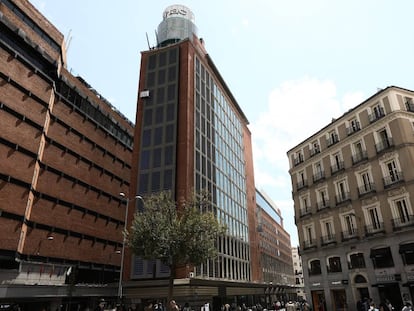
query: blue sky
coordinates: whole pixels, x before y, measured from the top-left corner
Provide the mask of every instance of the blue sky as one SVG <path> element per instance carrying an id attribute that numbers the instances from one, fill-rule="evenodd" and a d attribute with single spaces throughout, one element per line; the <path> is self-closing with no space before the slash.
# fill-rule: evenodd
<path id="1" fill-rule="evenodd" d="M 135 123 L 135 116 L 140 60 L 140 52 L 148 49 L 147 34 L 151 46 L 155 44 L 155 31 L 162 19 L 162 13 L 167 6 L 174 4 L 183 4 L 194 12 L 199 37 L 204 39 L 207 50 L 250 122 L 254 147 L 255 175 L 257 187 L 265 192 L 282 212 L 285 228 L 290 234 L 293 247 L 298 245 L 294 214 L 288 163 L 286 152 L 329 123 L 333 117 L 338 117 L 346 111 L 372 95 L 380 88 L 394 85 L 414 90 L 414 0 L 349 0 L 345 1 L 333 0 L 258 0 L 254 1 L 238 0 L 183 1 L 93 0 L 31 0 L 36 8 L 70 40 L 68 51 L 68 68 L 75 75 L 81 76 L 125 115 Z"/>

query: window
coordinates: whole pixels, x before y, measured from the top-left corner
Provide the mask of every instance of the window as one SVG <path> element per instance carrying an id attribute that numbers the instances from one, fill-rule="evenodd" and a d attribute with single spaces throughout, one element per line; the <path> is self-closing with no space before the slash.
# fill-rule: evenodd
<path id="1" fill-rule="evenodd" d="M 329 202 L 327 192 L 327 188 L 325 187 L 323 188 L 321 188 L 316 191 L 317 197 L 318 203 L 317 201 L 318 209 L 320 210 L 329 207 Z"/>
<path id="2" fill-rule="evenodd" d="M 335 241 L 334 229 L 333 228 L 333 219 L 329 218 L 330 219 L 325 219 L 321 221 L 321 228 L 322 236 L 321 238 L 322 244 L 327 244 Z"/>
<path id="3" fill-rule="evenodd" d="M 315 242 L 314 237 L 315 236 L 313 224 L 310 224 L 303 227 L 304 241 L 304 249 L 311 248 L 309 247 L 315 246 Z"/>
<path id="4" fill-rule="evenodd" d="M 354 118 L 349 120 L 349 127 L 347 129 L 347 134 L 350 135 L 360 130 L 360 124 L 357 118 Z"/>
<path id="5" fill-rule="evenodd" d="M 309 214 L 311 211 L 310 205 L 310 201 L 309 194 L 307 194 L 300 197 L 300 215 L 303 216 Z"/>
<path id="6" fill-rule="evenodd" d="M 364 147 L 362 139 L 352 144 L 353 154 L 352 156 L 353 164 L 355 164 L 364 160 L 367 159 L 367 154 Z"/>
<path id="7" fill-rule="evenodd" d="M 349 267 L 350 269 L 365 268 L 365 262 L 363 253 L 354 253 L 349 255 Z"/>
<path id="8" fill-rule="evenodd" d="M 375 105 L 371 107 L 371 114 L 369 114 L 369 120 L 371 123 L 376 121 L 386 115 L 383 108 L 380 103 L 376 103 Z"/>
<path id="9" fill-rule="evenodd" d="M 327 145 L 330 146 L 338 142 L 339 140 L 339 138 L 335 130 L 333 130 L 329 132 L 327 140 Z"/>
<path id="10" fill-rule="evenodd" d="M 364 170 L 358 174 L 358 186 L 359 194 L 361 195 L 370 192 L 374 190 L 374 186 L 372 182 L 371 181 L 371 175 L 369 170 Z"/>
<path id="11" fill-rule="evenodd" d="M 298 172 L 297 177 L 297 188 L 298 190 L 304 188 L 307 184 L 305 172 L 303 169 L 302 171 Z"/>
<path id="12" fill-rule="evenodd" d="M 350 214 L 343 215 L 342 220 L 343 231 L 342 236 L 343 240 L 346 240 L 351 238 L 356 237 L 357 233 L 356 223 L 355 219 L 355 215 L 350 213 Z"/>
<path id="13" fill-rule="evenodd" d="M 400 245 L 399 252 L 401 254 L 403 261 L 404 265 L 414 265 L 414 243 L 408 243 Z"/>
<path id="14" fill-rule="evenodd" d="M 340 152 L 333 154 L 331 158 L 332 167 L 331 168 L 332 173 L 335 173 L 339 171 L 340 170 L 344 169 L 344 163 L 342 159 L 342 156 Z"/>
<path id="15" fill-rule="evenodd" d="M 393 267 L 394 265 L 392 254 L 389 246 L 384 248 L 372 249 L 371 250 L 370 256 L 371 258 L 375 269 L 382 268 Z"/>
<path id="16" fill-rule="evenodd" d="M 391 204 L 392 211 L 393 217 L 393 221 L 392 219 L 394 229 L 397 228 L 405 226 L 414 223 L 414 218 L 409 201 L 406 197 L 402 197 L 404 198 L 399 198 L 392 201 Z"/>
<path id="17" fill-rule="evenodd" d="M 310 155 L 313 156 L 316 154 L 320 153 L 320 146 L 318 141 L 316 140 L 311 143 L 310 150 Z"/>
<path id="18" fill-rule="evenodd" d="M 328 272 L 332 272 L 330 273 L 336 272 L 340 272 L 342 271 L 340 257 L 334 256 L 336 257 L 329 257 L 328 260 Z"/>
<path id="19" fill-rule="evenodd" d="M 380 217 L 379 208 L 378 209 L 376 205 L 372 207 L 367 207 L 365 213 L 366 213 L 366 217 L 367 223 L 366 228 L 367 234 L 370 234 L 378 232 L 382 230 L 382 222 Z"/>
<path id="20" fill-rule="evenodd" d="M 386 187 L 388 187 L 402 180 L 403 180 L 403 175 L 399 168 L 399 163 L 398 165 L 397 159 L 391 159 L 382 163 L 383 175 L 384 175 L 383 180 L 385 188 Z"/>
<path id="21" fill-rule="evenodd" d="M 380 152 L 389 148 L 392 146 L 392 141 L 391 137 L 389 137 L 387 130 L 384 128 L 377 132 L 376 137 L 376 138 L 378 142 L 376 144 L 376 151 L 379 152 Z"/>
<path id="22" fill-rule="evenodd" d="M 321 273 L 321 267 L 320 260 L 318 259 L 314 259 L 309 262 L 309 275 L 320 275 Z"/>
<path id="23" fill-rule="evenodd" d="M 317 162 L 316 164 L 315 162 L 313 169 L 314 167 L 314 179 L 313 177 L 314 182 L 320 180 L 324 178 L 324 172 L 322 167 L 321 162 Z"/>
<path id="24" fill-rule="evenodd" d="M 297 151 L 299 152 L 296 152 L 294 159 L 294 164 L 295 166 L 303 162 L 304 161 L 304 157 L 302 151 Z"/>
<path id="25" fill-rule="evenodd" d="M 342 179 L 344 180 L 340 180 L 335 183 L 336 189 L 336 202 L 337 204 L 341 203 L 350 199 L 350 197 L 346 179 Z"/>

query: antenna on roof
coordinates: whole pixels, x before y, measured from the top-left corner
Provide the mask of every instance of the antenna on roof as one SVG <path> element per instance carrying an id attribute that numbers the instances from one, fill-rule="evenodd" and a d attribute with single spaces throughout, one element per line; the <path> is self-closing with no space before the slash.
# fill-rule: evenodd
<path id="1" fill-rule="evenodd" d="M 71 32 L 72 30 L 70 29 L 68 33 L 66 42 L 65 43 L 65 52 L 67 53 L 68 50 L 70 46 L 70 44 L 72 40 Z"/>
<path id="2" fill-rule="evenodd" d="M 147 31 L 146 33 L 146 37 L 149 51 L 151 49 L 150 46 L 148 35 Z"/>
<path id="3" fill-rule="evenodd" d="M 156 38 L 157 46 L 158 47 L 159 46 L 159 42 L 158 35 L 156 29 L 155 31 L 154 29 Z"/>

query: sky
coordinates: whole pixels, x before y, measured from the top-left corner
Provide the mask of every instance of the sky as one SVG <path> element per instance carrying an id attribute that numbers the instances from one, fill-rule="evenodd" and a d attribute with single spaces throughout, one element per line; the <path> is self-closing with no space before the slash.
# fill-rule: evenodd
<path id="1" fill-rule="evenodd" d="M 194 13 L 199 37 L 204 39 L 206 49 L 249 121 L 252 135 L 256 188 L 265 192 L 281 211 L 286 231 L 290 234 L 292 246 L 299 246 L 297 229 L 294 223 L 294 210 L 287 152 L 336 118 L 382 89 L 392 85 L 414 90 L 414 1 L 408 0 L 311 0 L 219 0 L 149 1 L 127 0 L 31 0 L 32 4 L 67 38 L 67 68 L 74 74 L 82 77 L 134 123 L 135 118 L 140 62 L 140 53 L 156 43 L 155 31 L 162 20 L 163 11 L 170 5 L 179 4 L 187 6 Z"/>

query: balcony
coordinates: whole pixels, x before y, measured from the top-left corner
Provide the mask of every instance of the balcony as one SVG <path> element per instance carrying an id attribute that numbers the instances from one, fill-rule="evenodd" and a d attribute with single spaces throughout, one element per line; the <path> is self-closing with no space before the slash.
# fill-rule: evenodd
<path id="1" fill-rule="evenodd" d="M 358 234 L 358 230 L 356 229 L 351 229 L 353 230 L 349 230 L 343 231 L 341 233 L 341 241 L 343 242 L 348 241 L 353 239 L 357 239 L 359 238 Z"/>
<path id="2" fill-rule="evenodd" d="M 414 215 L 407 215 L 407 216 L 399 218 L 394 218 L 392 219 L 392 223 L 393 231 L 399 231 L 403 229 L 404 228 L 414 227 Z"/>
<path id="3" fill-rule="evenodd" d="M 395 172 L 394 172 L 388 176 L 384 177 L 383 179 L 384 187 L 387 188 L 388 188 L 396 184 L 404 181 L 403 172 L 399 171 Z"/>
<path id="4" fill-rule="evenodd" d="M 374 183 L 368 183 L 358 188 L 359 197 L 361 197 L 370 193 L 374 193 L 376 192 L 375 185 Z"/>
<path id="5" fill-rule="evenodd" d="M 339 142 L 339 138 L 337 134 L 335 133 L 336 134 L 331 134 L 329 138 L 327 140 L 327 147 L 329 147 Z"/>
<path id="6" fill-rule="evenodd" d="M 294 158 L 293 163 L 294 161 L 294 166 L 296 166 L 305 161 L 304 160 L 304 159 L 302 155 L 297 156 L 299 157 Z"/>
<path id="7" fill-rule="evenodd" d="M 303 249 L 305 250 L 313 248 L 316 248 L 317 247 L 315 238 L 310 240 L 305 240 L 303 243 Z"/>
<path id="8" fill-rule="evenodd" d="M 359 163 L 368 159 L 367 150 L 366 152 L 365 150 L 358 153 L 352 155 L 352 161 L 353 165 Z"/>
<path id="9" fill-rule="evenodd" d="M 335 244 L 337 243 L 335 237 L 335 235 L 333 234 L 329 234 L 325 236 L 321 236 L 321 246 L 326 246 L 331 244 Z"/>
<path id="10" fill-rule="evenodd" d="M 325 178 L 325 174 L 323 170 L 321 171 L 320 171 L 314 174 L 313 177 L 313 182 L 316 182 L 321 180 Z"/>
<path id="11" fill-rule="evenodd" d="M 379 109 L 374 110 L 374 113 L 368 115 L 369 122 L 371 123 L 375 122 L 380 119 L 384 117 L 385 116 L 385 112 L 383 108 L 381 107 L 377 108 Z"/>
<path id="12" fill-rule="evenodd" d="M 296 185 L 297 187 L 297 189 L 298 191 L 308 186 L 307 184 L 307 180 L 305 178 L 304 180 L 298 181 Z"/>
<path id="13" fill-rule="evenodd" d="M 311 208 L 309 207 L 303 207 L 305 208 L 300 208 L 299 212 L 300 216 L 300 217 L 304 217 L 308 215 L 309 215 L 313 214 L 311 212 Z"/>
<path id="14" fill-rule="evenodd" d="M 324 210 L 325 209 L 330 208 L 330 205 L 329 200 L 321 200 L 323 201 L 318 201 L 317 203 L 317 207 L 318 211 Z"/>
<path id="15" fill-rule="evenodd" d="M 347 134 L 349 136 L 358 131 L 361 129 L 360 124 L 357 120 L 355 123 L 350 126 L 346 128 Z"/>
<path id="16" fill-rule="evenodd" d="M 385 233 L 384 223 L 383 222 L 379 222 L 371 225 L 365 225 L 365 228 L 366 236 L 373 236 L 373 235 Z"/>
<path id="17" fill-rule="evenodd" d="M 384 151 L 393 147 L 394 145 L 393 141 L 391 137 L 387 137 L 379 142 L 375 145 L 377 154 L 378 153 L 380 153 Z"/>
<path id="18" fill-rule="evenodd" d="M 350 193 L 351 192 L 344 192 L 342 193 L 341 193 L 337 195 L 336 196 L 336 205 L 339 205 L 351 200 Z"/>
<path id="19" fill-rule="evenodd" d="M 414 112 L 414 104 L 412 102 L 408 101 L 405 103 L 407 111 L 412 112 Z"/>
<path id="20" fill-rule="evenodd" d="M 320 153 L 320 148 L 318 147 L 314 147 L 316 148 L 310 149 L 310 156 L 312 157 L 319 153 Z"/>
<path id="21" fill-rule="evenodd" d="M 340 171 L 345 169 L 344 162 L 345 161 L 339 161 L 337 162 L 331 166 L 331 174 L 334 174 Z"/>

